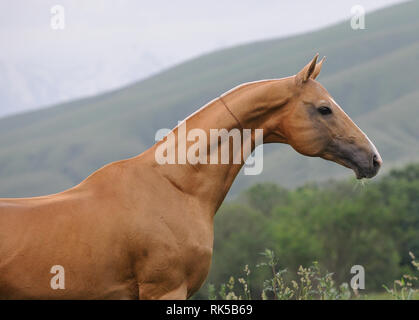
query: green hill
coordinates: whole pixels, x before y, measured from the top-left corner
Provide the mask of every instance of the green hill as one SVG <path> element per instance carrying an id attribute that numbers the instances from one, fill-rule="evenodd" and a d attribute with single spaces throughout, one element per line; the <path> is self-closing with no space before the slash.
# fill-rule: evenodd
<path id="1" fill-rule="evenodd" d="M 419 84 L 419 1 L 413 1 L 377 11 L 366 15 L 366 30 L 352 30 L 348 21 L 315 32 L 283 39 L 277 39 L 248 44 L 211 53 L 179 65 L 125 88 L 97 96 L 37 111 L 0 119 L 0 197 L 31 196 L 57 192 L 77 184 L 88 175 L 106 163 L 138 154 L 154 143 L 155 132 L 161 128 L 172 128 L 182 119 L 218 95 L 243 82 L 269 78 L 279 78 L 294 74 L 318 52 L 328 57 L 319 79 L 344 109 L 364 130 L 374 142 L 382 155 L 385 163 L 384 169 L 407 162 L 419 159 L 419 115 L 418 111 Z M 273 181 L 287 187 L 299 185 L 309 180 L 321 180 L 353 174 L 348 170 L 322 160 L 303 157 L 287 146 L 274 145 L 265 148 L 264 174 L 257 176 L 240 176 L 232 188 L 234 192 L 258 181 Z"/>

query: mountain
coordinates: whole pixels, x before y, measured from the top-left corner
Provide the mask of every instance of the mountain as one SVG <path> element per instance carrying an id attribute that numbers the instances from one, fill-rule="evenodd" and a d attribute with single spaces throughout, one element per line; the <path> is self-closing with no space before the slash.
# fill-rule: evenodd
<path id="1" fill-rule="evenodd" d="M 317 51 L 328 58 L 318 79 L 345 110 L 375 143 L 384 160 L 384 170 L 419 159 L 419 115 L 418 111 L 419 84 L 419 1 L 412 1 L 366 14 L 366 30 L 352 30 L 348 21 L 317 31 L 293 37 L 263 41 L 217 51 L 183 63 L 149 78 L 118 90 L 40 110 L 0 119 L 0 197 L 32 196 L 61 191 L 78 183 L 92 172 L 109 162 L 136 155 L 152 145 L 156 131 L 161 128 L 171 128 L 188 115 L 220 94 L 241 83 L 260 79 L 285 77 L 294 74 L 311 59 Z M 324 160 L 304 157 L 284 145 L 265 146 L 264 169 L 260 176 L 239 176 L 233 187 L 232 193 L 258 181 L 273 181 L 288 188 L 313 180 L 318 181 L 353 175 L 349 170 Z"/>
<path id="2" fill-rule="evenodd" d="M 53 53 L 49 52 L 43 56 L 36 56 L 25 60 L 24 58 L 16 59 L 12 58 L 6 63 L 0 59 L 0 105 L 0 117 L 10 114 L 17 114 L 29 110 L 34 110 L 40 107 L 72 100 L 71 97 L 87 96 L 107 90 L 112 90 L 154 73 L 168 63 L 146 51 L 136 50 L 136 55 L 127 53 L 118 55 L 121 60 L 111 62 L 113 58 L 113 52 L 106 51 L 100 56 L 89 54 L 83 57 L 84 62 L 74 58 L 64 64 L 59 53 Z"/>

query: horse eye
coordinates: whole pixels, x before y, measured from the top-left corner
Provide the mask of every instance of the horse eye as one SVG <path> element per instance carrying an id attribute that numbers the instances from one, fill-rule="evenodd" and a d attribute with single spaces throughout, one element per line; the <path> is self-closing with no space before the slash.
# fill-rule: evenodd
<path id="1" fill-rule="evenodd" d="M 327 115 L 332 113 L 332 111 L 329 107 L 325 106 L 322 106 L 318 108 L 318 111 L 323 115 Z"/>

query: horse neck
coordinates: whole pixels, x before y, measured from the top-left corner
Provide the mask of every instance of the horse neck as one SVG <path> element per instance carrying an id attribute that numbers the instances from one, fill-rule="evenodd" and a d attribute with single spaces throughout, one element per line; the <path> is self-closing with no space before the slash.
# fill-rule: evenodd
<path id="1" fill-rule="evenodd" d="M 241 156 L 245 145 L 250 145 L 250 150 L 245 151 L 248 155 L 256 148 L 255 129 L 263 129 L 263 139 L 272 133 L 268 123 L 269 114 L 286 103 L 289 95 L 284 88 L 285 79 L 269 80 L 244 84 L 222 95 L 222 99 L 218 98 L 212 101 L 184 120 L 183 125 L 186 130 L 186 138 L 191 130 L 196 129 L 202 130 L 208 138 L 205 146 L 208 151 L 206 163 L 191 164 L 187 161 L 183 164 L 178 163 L 161 165 L 156 163 L 155 156 L 157 149 L 164 141 L 159 142 L 146 152 L 154 168 L 174 186 L 186 194 L 196 197 L 202 203 L 206 203 L 210 211 L 215 214 L 224 199 L 246 159 Z M 228 164 L 210 164 L 210 153 L 211 147 L 210 142 L 210 129 L 224 129 L 230 132 L 234 129 L 243 137 L 243 129 L 250 130 L 251 143 L 241 143 L 239 148 L 234 149 L 230 138 L 228 142 L 229 156 Z M 184 133 L 181 132 L 181 124 L 170 133 L 174 136 L 176 155 L 182 147 L 180 140 L 185 139 Z M 221 141 L 216 148 L 219 156 L 224 145 Z M 186 141 L 186 150 L 194 142 Z M 233 161 L 234 157 L 240 157 L 239 163 Z"/>

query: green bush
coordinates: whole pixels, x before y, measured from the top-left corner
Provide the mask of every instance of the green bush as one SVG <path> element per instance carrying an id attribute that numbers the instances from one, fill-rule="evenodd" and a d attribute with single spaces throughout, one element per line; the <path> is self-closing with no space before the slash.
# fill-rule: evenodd
<path id="1" fill-rule="evenodd" d="M 251 272 L 247 264 L 243 270 L 243 276 L 236 279 L 231 275 L 227 283 L 222 283 L 218 288 L 212 284 L 208 284 L 208 300 L 214 300 L 218 299 L 225 300 L 252 300 L 252 296 L 266 300 L 270 299 L 279 300 L 338 300 L 361 299 L 371 299 L 370 296 L 360 293 L 358 289 L 351 289 L 347 282 L 337 285 L 334 279 L 334 274 L 321 269 L 319 262 L 313 262 L 311 266 L 307 267 L 299 266 L 298 270 L 295 274 L 290 276 L 287 269 L 278 269 L 278 261 L 273 250 L 266 249 L 262 253 L 264 260 L 256 266 L 259 268 L 265 268 L 269 270 L 270 276 L 264 280 L 262 290 L 256 293 L 249 288 L 251 288 L 249 280 Z M 391 298 L 399 300 L 410 300 L 419 297 L 417 296 L 418 290 L 413 286 L 417 286 L 418 278 L 411 274 L 406 274 L 399 280 L 395 280 L 391 290 L 385 285 L 383 285 L 387 293 L 375 294 L 372 298 L 385 299 Z M 419 262 L 415 260 L 415 256 L 410 252 L 411 263 L 415 270 L 419 272 Z"/>
<path id="2" fill-rule="evenodd" d="M 232 276 L 235 280 L 244 276 L 237 269 L 247 264 L 251 270 L 255 270 L 261 259 L 260 253 L 267 247 L 272 248 L 276 255 L 278 270 L 289 270 L 282 275 L 289 280 L 289 274 L 296 274 L 301 265 L 309 265 L 314 261 L 319 261 L 318 267 L 325 270 L 333 270 L 336 283 L 349 283 L 351 276 L 350 270 L 353 265 L 362 265 L 365 270 L 365 295 L 382 291 L 382 286 L 392 287 L 393 279 L 402 279 L 403 275 L 413 273 L 409 252 L 419 252 L 419 164 L 412 164 L 402 169 L 394 170 L 382 178 L 363 185 L 353 180 L 340 182 L 331 181 L 321 184 L 311 184 L 291 191 L 272 184 L 258 184 L 244 192 L 234 200 L 223 205 L 217 214 L 215 221 L 215 235 L 213 263 L 208 281 L 217 288 Z M 248 286 L 251 292 L 262 292 L 264 288 L 263 281 L 269 277 L 269 270 L 265 269 L 250 273 Z M 208 284 L 195 295 L 195 298 L 208 298 Z"/>

